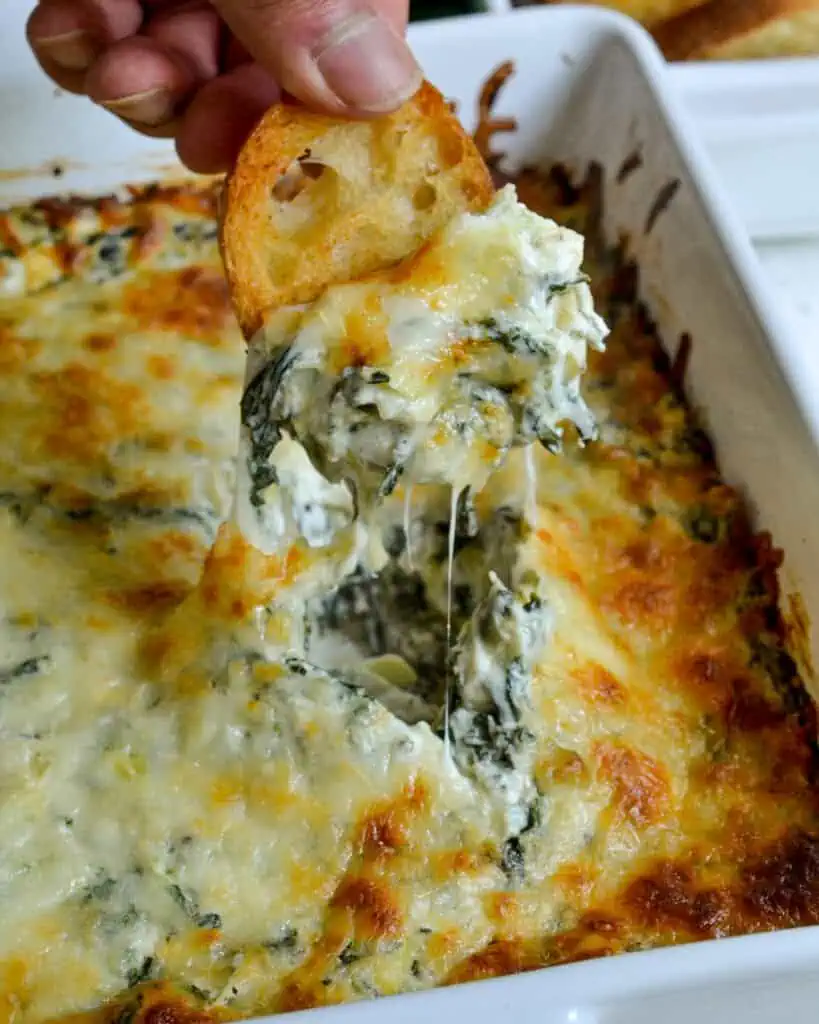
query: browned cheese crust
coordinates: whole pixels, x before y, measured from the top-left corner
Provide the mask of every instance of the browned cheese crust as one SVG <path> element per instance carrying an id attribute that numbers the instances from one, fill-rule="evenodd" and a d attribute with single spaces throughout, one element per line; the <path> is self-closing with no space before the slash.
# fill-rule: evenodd
<path id="1" fill-rule="evenodd" d="M 760 57 L 795 56 L 819 52 L 819 3 L 815 0 L 711 0 L 694 9 L 667 20 L 653 28 L 654 37 L 669 60 L 685 60 L 707 58 L 736 59 Z"/>
<path id="2" fill-rule="evenodd" d="M 593 3 L 619 12 L 637 20 L 651 32 L 667 58 L 676 61 L 708 59 L 746 59 L 812 55 L 819 53 L 819 2 L 815 0 L 588 0 Z M 545 3 L 565 3 L 571 0 L 540 0 Z"/>

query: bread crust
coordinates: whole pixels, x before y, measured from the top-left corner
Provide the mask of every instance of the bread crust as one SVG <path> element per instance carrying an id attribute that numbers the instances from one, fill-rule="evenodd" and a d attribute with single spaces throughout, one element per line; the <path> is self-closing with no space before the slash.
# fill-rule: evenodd
<path id="1" fill-rule="evenodd" d="M 650 29 L 655 25 L 683 13 L 700 4 L 703 0 L 582 0 L 586 3 L 592 2 L 597 6 L 601 6 L 617 11 L 634 19 Z M 544 0 L 548 3 L 573 3 L 577 0 Z"/>
<path id="2" fill-rule="evenodd" d="M 266 314 L 278 307 L 312 302 L 331 284 L 353 280 L 394 264 L 414 253 L 433 233 L 460 212 L 486 208 L 494 192 L 489 172 L 472 140 L 463 129 L 439 92 L 425 81 L 415 96 L 395 113 L 369 121 L 351 121 L 313 113 L 288 102 L 271 107 L 247 141 L 225 183 L 220 223 L 220 246 L 235 310 L 245 338 L 249 338 L 262 326 Z"/>
<path id="3" fill-rule="evenodd" d="M 790 30 L 798 37 L 800 20 L 806 13 L 817 12 L 817 34 L 819 30 L 819 0 L 710 0 L 694 9 L 665 21 L 653 28 L 654 37 L 668 60 L 687 60 L 712 57 L 727 58 L 767 54 L 771 56 L 819 50 L 819 33 L 815 38 L 815 42 L 796 39 L 794 44 L 788 45 Z"/>

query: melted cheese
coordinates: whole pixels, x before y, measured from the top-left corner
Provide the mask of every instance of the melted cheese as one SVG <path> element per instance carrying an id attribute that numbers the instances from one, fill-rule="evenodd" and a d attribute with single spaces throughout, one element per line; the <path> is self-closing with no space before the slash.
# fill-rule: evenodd
<path id="1" fill-rule="evenodd" d="M 0 1020 L 29 1024 L 78 1014 L 88 1021 L 192 1024 L 394 993 L 644 946 L 819 921 L 819 815 L 812 780 L 813 715 L 787 653 L 777 609 L 776 552 L 748 529 L 739 497 L 720 483 L 712 459 L 610 254 L 590 246 L 598 306 L 614 327 L 606 352 L 591 353 L 586 393 L 602 438 L 584 449 L 508 451 L 480 491 L 464 490 L 456 508 L 452 576 L 452 627 L 459 640 L 453 674 L 452 759 L 445 757 L 440 718 L 444 682 L 450 487 L 436 479 L 385 498 L 376 531 L 361 526 L 348 491 L 313 474 L 296 446 L 279 445 L 252 544 L 227 524 L 245 352 L 227 314 L 207 192 L 146 193 L 130 203 L 46 204 L 4 218 L 0 318 L 0 494 L 0 912 Z M 586 232 L 595 197 L 523 176 L 521 198 Z"/>
<path id="2" fill-rule="evenodd" d="M 522 596 L 495 577 L 492 562 L 481 565 L 482 576 L 494 582 L 470 623 L 464 623 L 453 660 L 452 588 L 459 494 L 478 491 L 513 446 L 529 445 L 534 438 L 555 451 L 564 420 L 572 419 L 583 437 L 593 435 L 593 421 L 578 391 L 589 345 L 600 348 L 606 331 L 581 272 L 582 237 L 526 210 L 508 185 L 482 214 L 462 214 L 402 266 L 354 283 L 330 287 L 310 308 L 275 311 L 252 346 L 242 407 L 242 442 L 235 525 L 261 552 L 277 558 L 297 544 L 311 549 L 311 569 L 304 566 L 274 596 L 275 604 L 303 617 L 300 601 L 328 593 L 361 562 L 370 573 L 383 567 L 386 559 L 378 521 L 383 499 L 390 497 L 399 473 L 411 483 L 451 483 L 446 572 L 445 683 L 441 720 L 444 750 L 494 809 L 496 832 L 486 838 L 510 848 L 538 812 L 532 770 L 532 736 L 520 719 L 529 702 L 529 677 L 548 633 L 549 608 L 535 592 Z M 382 677 L 369 677 L 383 703 L 429 721 L 433 711 L 414 703 Z M 318 469 L 344 478 L 333 485 Z M 278 660 L 274 649 L 259 655 Z M 319 558 L 325 573 L 312 571 Z"/>
<path id="3" fill-rule="evenodd" d="M 243 409 L 243 465 L 250 476 L 246 489 L 261 506 L 274 431 L 285 431 L 300 441 L 324 476 L 355 481 L 365 507 L 374 493 L 390 494 L 401 475 L 418 482 L 450 482 L 458 488 L 479 485 L 512 447 L 540 440 L 556 448 L 565 422 L 572 421 L 584 437 L 593 433 L 593 424 L 578 389 L 588 347 L 599 347 L 607 329 L 594 311 L 587 283 L 581 272 L 582 237 L 534 214 L 517 202 L 513 186 L 506 186 L 483 214 L 463 214 L 403 265 L 363 281 L 333 287 L 307 309 L 284 309 L 273 313 L 253 344 Z M 253 509 L 240 508 L 240 524 L 252 531 Z"/>

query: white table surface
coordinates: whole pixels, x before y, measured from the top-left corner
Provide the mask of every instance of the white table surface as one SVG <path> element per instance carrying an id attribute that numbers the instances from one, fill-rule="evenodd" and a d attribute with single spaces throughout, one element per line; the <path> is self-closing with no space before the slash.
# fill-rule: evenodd
<path id="1" fill-rule="evenodd" d="M 671 78 L 730 201 L 745 224 L 758 255 L 795 326 L 819 350 L 819 58 L 741 63 L 680 64 L 670 68 Z"/>
<path id="2" fill-rule="evenodd" d="M 795 329 L 804 332 L 805 342 L 814 345 L 819 349 L 819 239 L 794 242 L 775 242 L 755 243 L 755 248 L 762 263 L 770 275 L 770 279 L 781 295 L 782 302 L 794 322 Z"/>

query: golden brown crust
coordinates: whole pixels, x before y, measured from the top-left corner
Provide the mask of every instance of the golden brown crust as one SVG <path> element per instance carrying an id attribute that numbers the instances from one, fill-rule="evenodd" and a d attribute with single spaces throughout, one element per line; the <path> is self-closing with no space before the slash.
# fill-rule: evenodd
<path id="1" fill-rule="evenodd" d="M 815 0 L 710 0 L 694 9 L 665 21 L 653 28 L 655 38 L 666 57 L 671 60 L 688 60 L 702 58 L 723 58 L 819 52 L 819 2 Z M 816 32 L 808 32 L 808 23 L 805 19 L 811 16 L 816 19 Z"/>
<path id="2" fill-rule="evenodd" d="M 588 0 L 596 5 L 615 10 L 632 18 L 647 26 L 652 27 L 659 22 L 676 16 L 698 5 L 703 0 Z M 547 3 L 569 3 L 575 0 L 546 0 Z"/>
<path id="3" fill-rule="evenodd" d="M 279 306 L 313 301 L 329 284 L 352 280 L 395 263 L 413 253 L 436 230 L 462 210 L 483 209 L 492 195 L 491 178 L 476 148 L 436 89 L 425 82 L 416 95 L 394 114 L 371 121 L 352 122 L 315 114 L 290 104 L 278 104 L 267 113 L 243 149 L 227 181 L 220 236 L 223 257 L 237 315 L 246 338 L 259 329 L 266 312 Z"/>

